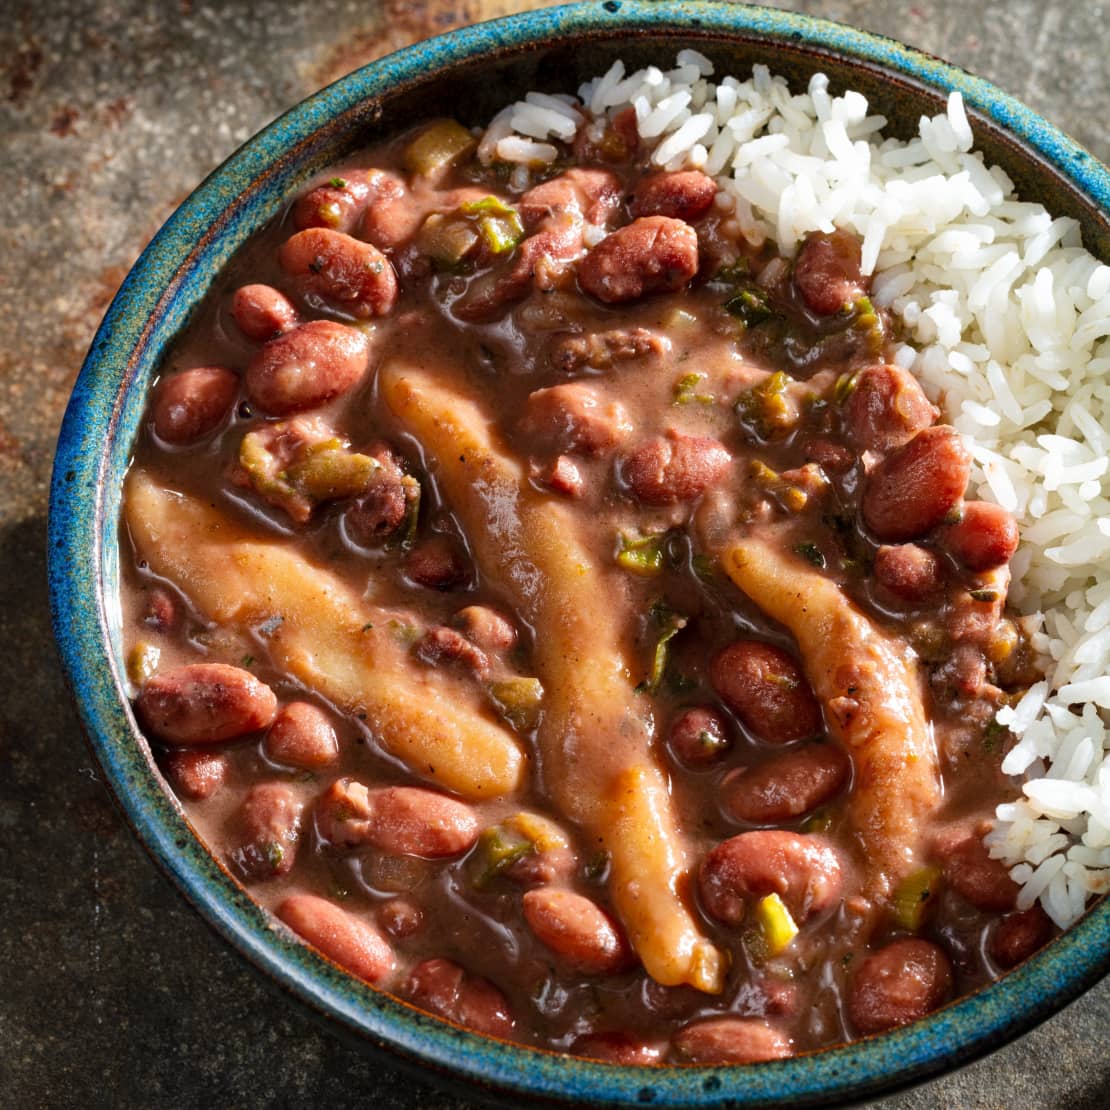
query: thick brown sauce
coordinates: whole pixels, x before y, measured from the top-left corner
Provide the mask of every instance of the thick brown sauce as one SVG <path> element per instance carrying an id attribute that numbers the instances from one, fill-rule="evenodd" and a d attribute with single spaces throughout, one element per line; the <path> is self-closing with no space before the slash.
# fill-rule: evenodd
<path id="1" fill-rule="evenodd" d="M 533 293 L 484 324 L 459 322 L 449 307 L 474 278 L 431 270 L 413 245 L 390 253 L 401 283 L 394 311 L 372 322 L 371 371 L 358 387 L 315 413 L 359 450 L 384 440 L 400 453 L 422 486 L 419 537 L 439 532 L 469 543 L 421 445 L 399 429 L 376 388 L 375 369 L 387 358 L 419 365 L 467 394 L 479 396 L 522 465 L 543 467 L 554 456 L 520 430 L 529 395 L 540 388 L 580 379 L 624 406 L 633 429 L 624 446 L 595 458 L 576 457 L 585 492 L 577 500 L 537 487 L 573 511 L 578 535 L 597 565 L 607 569 L 598 619 L 627 612 L 627 655 L 642 668 L 628 680 L 641 683 L 649 671 L 657 627 L 650 613 L 660 599 L 689 622 L 674 640 L 661 689 L 640 694 L 654 729 L 653 756 L 667 772 L 686 856 L 695 867 L 716 844 L 749 828 L 720 809 L 719 784 L 735 768 L 756 767 L 782 751 L 753 737 L 716 695 L 707 673 L 710 658 L 741 635 L 796 651 L 792 640 L 729 582 L 716 557 L 731 530 L 755 533 L 788 520 L 791 546 L 816 545 L 846 592 L 875 623 L 918 647 L 935 673 L 945 667 L 945 634 L 957 597 L 981 582 L 948 562 L 947 594 L 919 610 L 877 589 L 868 570 L 877 545 L 858 523 L 857 503 L 866 465 L 858 450 L 824 493 L 796 512 L 750 473 L 753 459 L 779 473 L 803 467 L 815 436 L 843 446 L 836 383 L 881 357 L 844 319 L 819 319 L 800 303 L 785 268 L 770 300 L 782 318 L 745 329 L 721 306 L 736 290 L 711 278 L 721 263 L 745 256 L 756 274 L 770 260 L 730 241 L 725 215 L 715 210 L 699 223 L 702 277 L 683 290 L 609 308 L 576 290 L 572 276 L 554 291 Z M 521 919 L 521 888 L 503 877 L 476 890 L 477 847 L 461 859 L 435 862 L 368 850 L 344 856 L 316 848 L 312 804 L 331 782 L 348 775 L 372 786 L 419 783 L 361 724 L 269 664 L 264 639 L 252 631 L 209 625 L 177 589 L 125 556 L 123 602 L 128 641 L 157 644 L 160 672 L 202 660 L 245 666 L 284 701 L 309 700 L 329 712 L 341 740 L 339 761 L 318 772 L 293 771 L 268 760 L 259 734 L 220 747 L 229 764 L 225 783 L 211 798 L 185 803 L 189 818 L 217 857 L 228 860 L 240 845 L 239 807 L 249 786 L 270 780 L 287 784 L 307 808 L 294 868 L 286 876 L 248 880 L 251 896 L 272 909 L 292 892 L 311 891 L 372 922 L 381 907 L 402 894 L 423 909 L 423 925 L 413 936 L 392 940 L 399 966 L 386 986 L 402 993 L 406 970 L 430 956 L 450 959 L 501 988 L 516 1018 L 514 1040 L 565 1051 L 584 1033 L 620 1031 L 661 1047 L 694 1017 L 725 1014 L 766 1017 L 799 1051 L 838 1043 L 855 1035 L 845 1011 L 849 980 L 868 950 L 901 933 L 886 914 L 853 903 L 860 849 L 842 815 L 845 792 L 818 811 L 824 835 L 844 850 L 846 899 L 832 914 L 805 925 L 785 954 L 760 964 L 752 960 L 742 932 L 697 909 L 698 926 L 733 959 L 720 996 L 653 983 L 640 968 L 588 977 L 563 970 Z M 442 593 L 417 586 L 403 575 L 404 552 L 396 541 L 371 550 L 349 542 L 340 501 L 320 506 L 304 526 L 227 479 L 244 433 L 263 421 L 243 399 L 218 434 L 195 445 L 172 449 L 144 431 L 135 462 L 163 486 L 202 498 L 260 537 L 293 546 L 417 628 L 446 625 L 463 605 L 488 604 L 512 614 L 512 602 L 470 560 L 468 585 Z M 926 696 L 944 784 L 935 827 L 989 816 L 1009 790 L 998 769 L 1003 747 L 986 725 L 998 703 L 996 686 L 951 698 L 940 679 Z M 243 249 L 217 283 L 163 366 L 164 378 L 197 365 L 243 370 L 259 346 L 242 335 L 228 312 L 232 293 L 243 284 L 265 282 L 291 295 L 305 318 L 349 319 L 325 302 L 303 298 L 276 261 L 279 246 L 293 231 L 288 212 Z M 628 446 L 673 429 L 718 439 L 732 454 L 729 475 L 702 498 L 653 508 L 639 503 L 618 483 L 616 463 Z M 928 912 L 919 934 L 939 942 L 953 961 L 957 996 L 998 974 L 984 950 L 994 919 L 945 886 Z M 703 705 L 726 714 L 731 743 L 727 753 L 699 770 L 679 763 L 666 746 L 668 724 L 683 707 Z M 551 352 L 561 340 L 613 330 L 643 329 L 662 340 L 659 349 L 597 369 L 554 366 Z M 734 411 L 740 397 L 775 371 L 788 371 L 801 418 L 777 435 Z M 645 577 L 614 568 L 619 534 L 666 532 L 661 573 Z M 517 797 L 475 806 L 483 827 L 523 808 L 546 813 L 565 826 L 538 767 Z M 604 861 L 582 835 L 569 828 L 579 860 L 569 886 L 609 909 Z M 516 199 L 495 179 L 470 166 L 455 179 L 413 187 L 412 204 L 441 211 L 446 190 L 475 183 L 511 203 Z M 401 173 L 402 138 L 327 172 L 320 180 L 373 166 Z M 533 674 L 534 645 L 546 634 L 515 616 L 521 638 L 506 664 L 518 674 Z M 148 619 L 152 588 L 169 589 L 182 613 L 172 630 L 153 631 Z M 813 828 L 811 813 L 775 827 Z M 631 186 L 638 169 L 610 165 Z M 524 744 L 535 766 L 534 734 L 523 734 Z M 475 682 L 473 704 L 492 713 Z"/>

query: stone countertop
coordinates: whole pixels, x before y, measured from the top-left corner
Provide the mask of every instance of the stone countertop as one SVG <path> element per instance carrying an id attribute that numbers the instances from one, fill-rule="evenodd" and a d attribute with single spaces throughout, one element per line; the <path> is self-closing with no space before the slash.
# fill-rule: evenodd
<path id="1" fill-rule="evenodd" d="M 348 0 L 146 3 L 134 0 L 6 0 L 0 27 L 0 195 L 5 196 L 5 247 L 0 259 L 0 686 L 0 1106 L 253 1107 L 316 1103 L 335 1108 L 371 1102 L 381 1110 L 470 1105 L 427 1088 L 339 1039 L 277 993 L 199 919 L 155 868 L 120 819 L 81 738 L 59 671 L 49 628 L 44 562 L 46 499 L 53 444 L 68 393 L 99 318 L 139 250 L 192 187 L 246 138 L 308 93 L 364 62 L 429 34 L 529 5 L 511 0 Z M 994 81 L 1060 125 L 1104 160 L 1110 158 L 1110 86 L 1106 66 L 1110 7 L 1105 0 L 1015 0 L 1009 3 L 918 0 L 915 4 L 833 0 L 782 4 L 901 38 Z M 1110 979 L 1029 1035 L 961 1072 L 881 1102 L 887 1108 L 1105 1106 L 1110 1076 L 1105 1032 L 1110 1023 Z"/>

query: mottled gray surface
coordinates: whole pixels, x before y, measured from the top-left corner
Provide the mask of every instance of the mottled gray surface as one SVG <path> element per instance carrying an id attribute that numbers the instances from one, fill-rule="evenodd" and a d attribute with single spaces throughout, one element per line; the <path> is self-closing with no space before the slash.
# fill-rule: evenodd
<path id="1" fill-rule="evenodd" d="M 245 1107 L 298 1105 L 465 1108 L 349 1048 L 278 996 L 195 916 L 154 868 L 122 823 L 96 774 L 67 701 L 49 634 L 44 566 L 45 502 L 52 447 L 65 400 L 96 322 L 136 253 L 178 201 L 243 139 L 313 89 L 365 60 L 445 27 L 525 5 L 478 0 L 266 2 L 151 4 L 130 0 L 0 0 L 0 185 L 6 229 L 0 260 L 0 1066 L 0 1107 Z M 1056 0 L 966 4 L 959 0 L 897 4 L 835 0 L 781 5 L 822 14 L 905 39 L 995 81 L 1059 124 L 1105 160 L 1110 154 L 1109 5 Z M 883 1102 L 885 1107 L 1094 1107 L 1108 1104 L 1110 983 L 1105 983 L 1017 1044 L 951 1077 Z"/>

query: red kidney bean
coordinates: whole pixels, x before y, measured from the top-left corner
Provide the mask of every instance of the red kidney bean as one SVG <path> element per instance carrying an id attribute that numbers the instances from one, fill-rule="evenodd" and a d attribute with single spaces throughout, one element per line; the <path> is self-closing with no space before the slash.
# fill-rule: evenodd
<path id="1" fill-rule="evenodd" d="M 860 448 L 887 451 L 905 444 L 920 431 L 933 424 L 940 412 L 929 400 L 915 377 L 896 365 L 883 364 L 866 368 L 859 372 L 843 406 L 844 427 L 847 438 Z"/>
<path id="2" fill-rule="evenodd" d="M 173 596 L 166 590 L 160 587 L 153 587 L 148 596 L 144 621 L 160 632 L 166 632 L 173 627 L 177 619 L 177 604 Z"/>
<path id="3" fill-rule="evenodd" d="M 835 315 L 848 307 L 870 288 L 870 279 L 861 274 L 861 242 L 854 234 L 841 230 L 832 233 L 816 232 L 810 234 L 800 248 L 794 267 L 794 283 L 806 306 L 816 314 L 824 316 Z"/>
<path id="4" fill-rule="evenodd" d="M 392 787 L 370 791 L 365 785 L 350 779 L 339 779 L 323 794 L 317 803 L 316 826 L 321 839 L 337 847 L 350 849 L 371 845 L 383 852 L 432 859 L 450 858 L 467 852 L 478 839 L 479 823 L 471 807 L 437 792 L 417 787 Z"/>
<path id="5" fill-rule="evenodd" d="M 631 957 L 629 946 L 618 926 L 608 914 L 588 898 L 567 890 L 542 886 L 524 893 L 522 901 L 524 917 L 535 936 L 568 968 L 582 974 L 610 974 L 627 967 Z"/>
<path id="6" fill-rule="evenodd" d="M 644 442 L 625 458 L 621 470 L 622 479 L 635 497 L 646 504 L 663 505 L 697 498 L 707 489 L 723 480 L 733 462 L 730 452 L 714 438 L 688 436 L 671 428 L 665 435 Z"/>
<path id="7" fill-rule="evenodd" d="M 479 678 L 485 678 L 490 670 L 490 662 L 485 652 L 456 630 L 442 626 L 436 626 L 428 629 L 415 648 L 416 657 L 430 666 L 437 666 L 443 663 L 457 663 L 469 669 Z"/>
<path id="8" fill-rule="evenodd" d="M 442 535 L 432 535 L 412 548 L 405 558 L 403 565 L 406 576 L 415 584 L 431 589 L 446 591 L 463 586 L 469 577 L 468 567 L 464 556 L 453 541 Z"/>
<path id="9" fill-rule="evenodd" d="M 263 879 L 286 875 L 292 868 L 297 851 L 303 806 L 289 786 L 271 782 L 253 785 L 244 798 L 238 814 L 238 824 L 243 839 L 230 853 L 231 858 L 248 877 Z"/>
<path id="10" fill-rule="evenodd" d="M 590 223 L 603 225 L 620 204 L 621 188 L 619 179 L 610 171 L 592 167 L 574 167 L 526 191 L 519 200 L 519 212 L 527 228 L 535 228 L 552 215 L 569 212 L 580 214 Z"/>
<path id="11" fill-rule="evenodd" d="M 452 621 L 472 643 L 490 653 L 502 653 L 510 651 L 517 643 L 517 630 L 509 618 L 491 606 L 475 605 L 458 610 Z"/>
<path id="12" fill-rule="evenodd" d="M 263 284 L 251 284 L 239 288 L 232 297 L 231 314 L 238 327 L 248 338 L 259 341 L 269 340 L 295 327 L 298 322 L 298 314 L 296 308 L 286 296 L 271 286 Z"/>
<path id="13" fill-rule="evenodd" d="M 685 286 L 698 272 L 698 241 L 694 229 L 681 221 L 661 216 L 642 217 L 613 232 L 591 249 L 578 265 L 579 284 L 585 292 L 606 303 L 623 303 L 654 293 L 675 291 Z"/>
<path id="14" fill-rule="evenodd" d="M 508 1003 L 503 994 L 487 980 L 467 975 L 463 968 L 449 960 L 437 958 L 423 961 L 413 969 L 401 993 L 416 1005 L 468 1028 L 490 1035 L 505 1037 L 511 1035 L 516 1023 Z"/>
<path id="15" fill-rule="evenodd" d="M 322 297 L 355 316 L 362 318 L 385 315 L 394 307 L 398 291 L 396 275 L 389 260 L 374 246 L 341 232 L 320 228 L 311 228 L 296 233 L 281 246 L 278 257 L 282 268 L 300 281 L 307 292 Z"/>
<path id="16" fill-rule="evenodd" d="M 660 1063 L 663 1050 L 659 1044 L 637 1038 L 625 1032 L 611 1031 L 585 1034 L 576 1038 L 569 1051 L 573 1055 L 608 1063 L 629 1066 L 650 1066 Z"/>
<path id="17" fill-rule="evenodd" d="M 381 463 L 381 469 L 375 473 L 373 482 L 366 493 L 351 502 L 343 515 L 347 533 L 354 542 L 365 547 L 374 547 L 379 545 L 402 525 L 408 516 L 410 495 L 407 491 L 401 461 L 387 444 L 377 444 L 364 452 Z"/>
<path id="18" fill-rule="evenodd" d="M 220 789 L 227 775 L 228 761 L 224 754 L 203 750 L 170 750 L 163 759 L 163 767 L 176 793 L 189 799 L 200 801 L 212 796 Z"/>
<path id="19" fill-rule="evenodd" d="M 914 938 L 903 938 L 890 943 L 863 961 L 851 983 L 848 998 L 848 1012 L 851 1020 L 860 1032 L 865 1034 L 881 1032 L 920 1019 L 938 1007 L 948 996 L 952 987 L 952 968 L 948 957 L 940 947 L 928 941 Z"/>
<path id="20" fill-rule="evenodd" d="M 824 439 L 817 438 L 809 441 L 805 449 L 805 458 L 807 462 L 816 463 L 827 474 L 835 475 L 844 473 L 849 470 L 855 461 L 855 457 L 849 449 L 840 444 Z"/>
<path id="21" fill-rule="evenodd" d="M 760 1019 L 727 1016 L 698 1021 L 680 1030 L 674 1037 L 673 1048 L 676 1055 L 685 1062 L 700 1064 L 749 1064 L 790 1057 L 793 1053 L 790 1039 L 783 1033 Z"/>
<path id="22" fill-rule="evenodd" d="M 782 649 L 760 641 L 739 640 L 722 650 L 711 661 L 710 676 L 713 687 L 724 701 L 756 737 L 768 743 L 785 743 L 818 735 L 823 728 L 820 708 L 810 686 L 797 661 Z"/>
<path id="23" fill-rule="evenodd" d="M 546 465 L 532 464 L 531 475 L 535 482 L 564 497 L 578 498 L 583 495 L 585 488 L 585 480 L 577 463 L 567 455 L 560 455 Z"/>
<path id="24" fill-rule="evenodd" d="M 360 236 L 382 250 L 390 250 L 402 246 L 416 234 L 425 216 L 419 204 L 414 203 L 409 192 L 402 179 L 396 175 L 382 171 L 374 171 L 369 179 L 372 196 L 363 209 L 360 227 Z"/>
<path id="25" fill-rule="evenodd" d="M 332 321 L 316 320 L 302 325 L 267 343 L 257 352 L 247 368 L 245 378 L 247 395 L 258 408 L 268 415 L 282 416 L 317 407 L 348 391 L 361 380 L 367 369 L 369 350 L 366 337 L 358 330 Z"/>
<path id="26" fill-rule="evenodd" d="M 727 776 L 721 784 L 722 808 L 735 818 L 755 824 L 774 824 L 797 818 L 827 801 L 842 789 L 850 775 L 851 761 L 842 749 L 834 745 L 817 743 L 787 750 L 751 769 L 739 768 Z"/>
<path id="27" fill-rule="evenodd" d="M 398 939 L 405 939 L 417 934 L 423 926 L 424 918 L 423 910 L 413 899 L 405 897 L 396 897 L 382 904 L 378 911 L 378 918 L 383 928 L 392 936 Z"/>
<path id="28" fill-rule="evenodd" d="M 938 425 L 923 430 L 907 443 L 887 455 L 867 476 L 862 501 L 863 519 L 876 537 L 883 541 L 900 542 L 922 536 L 944 521 L 950 512 L 958 506 L 966 488 L 970 472 L 970 456 L 959 434 L 950 426 Z"/>
<path id="29" fill-rule="evenodd" d="M 155 394 L 152 406 L 153 427 L 156 434 L 163 442 L 177 446 L 190 444 L 211 434 L 224 422 L 234 403 L 239 391 L 239 379 L 232 371 L 218 367 L 198 367 L 183 372 L 162 381 Z"/>
<path id="30" fill-rule="evenodd" d="M 772 893 L 778 894 L 798 924 L 830 908 L 838 899 L 843 881 L 838 853 L 828 842 L 818 837 L 777 830 L 766 830 L 743 833 L 719 844 L 708 854 L 701 866 L 699 877 L 701 896 L 709 914 L 727 924 L 737 925 L 745 918 L 746 900 L 761 898 Z"/>
<path id="31" fill-rule="evenodd" d="M 967 569 L 975 573 L 986 572 L 1008 564 L 1019 543 L 1018 525 L 1010 513 L 996 504 L 978 501 L 965 501 L 959 521 L 941 529 L 938 535 L 939 540 Z"/>
<path id="32" fill-rule="evenodd" d="M 728 725 L 723 715 L 713 709 L 705 707 L 693 707 L 682 712 L 672 721 L 668 735 L 668 745 L 673 755 L 679 762 L 692 767 L 704 766 L 716 762 L 730 746 Z"/>
<path id="33" fill-rule="evenodd" d="M 924 601 L 934 595 L 943 580 L 944 572 L 940 559 L 931 551 L 914 544 L 904 544 L 896 546 L 881 545 L 874 558 L 873 569 L 877 581 L 902 600 L 915 603 Z"/>
<path id="34" fill-rule="evenodd" d="M 1008 970 L 1018 965 L 1047 943 L 1052 935 L 1052 923 L 1042 908 L 1037 904 L 1027 910 L 1008 914 L 996 923 L 988 942 L 988 953 L 996 965 L 1003 969 Z"/>
<path id="35" fill-rule="evenodd" d="M 286 705 L 279 711 L 264 740 L 264 747 L 267 757 L 279 764 L 311 770 L 326 766 L 338 760 L 339 746 L 335 730 L 327 714 L 316 706 L 306 702 L 293 702 Z"/>
<path id="36" fill-rule="evenodd" d="M 717 191 L 715 180 L 703 173 L 695 170 L 670 173 L 656 173 L 640 179 L 636 184 L 630 209 L 632 217 L 663 216 L 693 223 L 705 216 L 712 207 Z"/>
<path id="37" fill-rule="evenodd" d="M 956 826 L 939 835 L 934 844 L 935 854 L 939 857 L 946 883 L 977 909 L 996 912 L 1013 910 L 1019 888 L 1011 878 L 1003 862 L 991 857 L 978 829 Z"/>
<path id="38" fill-rule="evenodd" d="M 380 985 L 394 971 L 395 959 L 389 943 L 368 923 L 323 898 L 307 894 L 296 894 L 285 899 L 277 908 L 277 916 L 299 935 L 327 957 L 350 973 L 372 985 Z"/>
<path id="39" fill-rule="evenodd" d="M 171 744 L 217 743 L 268 727 L 276 712 L 276 698 L 272 690 L 248 671 L 230 665 L 203 663 L 183 666 L 154 676 L 143 685 L 134 706 L 143 728 L 157 738 Z"/>
<path id="40" fill-rule="evenodd" d="M 538 446 L 556 453 L 577 453 L 593 456 L 603 455 L 617 447 L 633 430 L 624 404 L 608 398 L 598 389 L 581 382 L 572 382 L 541 389 L 530 394 L 519 429 L 533 451 Z"/>
<path id="41" fill-rule="evenodd" d="M 292 214 L 294 226 L 300 230 L 312 228 L 327 228 L 344 232 L 350 231 L 366 204 L 371 192 L 370 182 L 365 171 L 353 170 L 332 178 L 326 183 L 317 186 L 296 201 Z"/>

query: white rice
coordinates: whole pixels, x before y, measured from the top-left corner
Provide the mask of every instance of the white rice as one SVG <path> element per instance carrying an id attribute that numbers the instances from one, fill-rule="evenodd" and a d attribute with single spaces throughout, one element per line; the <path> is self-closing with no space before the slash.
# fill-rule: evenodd
<path id="1" fill-rule="evenodd" d="M 771 239 L 789 256 L 809 231 L 844 227 L 860 235 L 874 299 L 901 319 L 908 342 L 894 354 L 899 365 L 913 370 L 951 423 L 973 441 L 971 495 L 998 502 L 1016 515 L 1022 530 L 1010 598 L 1026 617 L 1035 648 L 1048 660 L 1048 678 L 997 717 L 1019 737 L 1002 769 L 1024 779 L 1021 798 L 999 807 L 989 846 L 1021 886 L 1020 906 L 1039 901 L 1060 927 L 1078 919 L 1089 897 L 1110 890 L 1110 619 L 1110 430 L 1110 269 L 1083 249 L 1078 224 L 1017 199 L 1008 176 L 973 149 L 973 137 L 959 92 L 951 93 L 944 114 L 920 118 L 917 137 L 908 142 L 882 136 L 885 121 L 858 92 L 831 97 L 825 75 L 815 75 L 802 95 L 758 64 L 749 78 L 712 81 L 713 65 L 695 50 L 683 50 L 669 72 L 653 66 L 628 75 L 621 61 L 580 87 L 578 99 L 531 96 L 499 114 L 482 139 L 480 157 L 518 163 L 518 183 L 531 167 L 558 157 L 549 140 L 565 139 L 584 117 L 599 135 L 607 117 L 632 106 L 643 137 L 654 141 L 653 163 L 671 169 L 700 167 L 718 179 L 719 203 L 753 245 Z"/>

